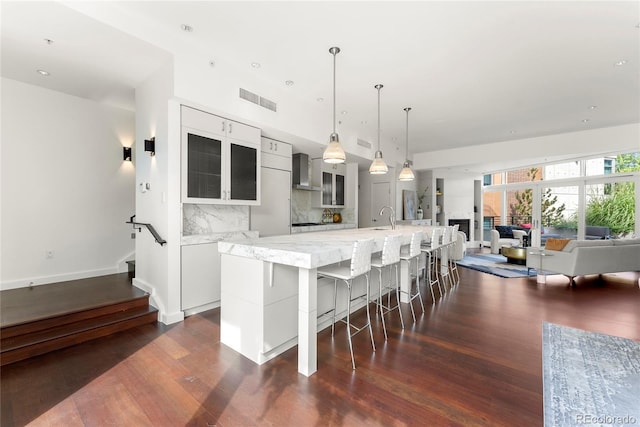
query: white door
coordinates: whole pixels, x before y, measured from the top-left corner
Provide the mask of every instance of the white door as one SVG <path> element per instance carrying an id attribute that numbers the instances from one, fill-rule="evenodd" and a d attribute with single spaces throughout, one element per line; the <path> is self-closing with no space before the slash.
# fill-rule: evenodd
<path id="1" fill-rule="evenodd" d="M 287 171 L 263 167 L 261 169 L 261 205 L 251 207 L 251 219 L 250 229 L 259 231 L 260 237 L 290 234 L 290 218 L 291 173 Z"/>
<path id="2" fill-rule="evenodd" d="M 372 203 L 371 216 L 372 226 L 385 226 L 389 225 L 389 214 L 388 210 L 384 213 L 384 217 L 379 215 L 380 210 L 385 206 L 393 206 L 391 202 L 391 197 L 390 182 L 375 182 L 371 184 L 371 197 Z"/>

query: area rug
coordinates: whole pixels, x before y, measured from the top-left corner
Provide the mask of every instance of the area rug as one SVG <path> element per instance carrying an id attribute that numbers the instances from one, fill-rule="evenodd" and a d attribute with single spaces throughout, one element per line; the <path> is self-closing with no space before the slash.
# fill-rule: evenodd
<path id="1" fill-rule="evenodd" d="M 506 278 L 536 276 L 536 271 L 532 269 L 528 270 L 526 266 L 516 264 L 508 263 L 506 257 L 501 255 L 487 254 L 468 254 L 456 263 L 460 266 Z"/>
<path id="2" fill-rule="evenodd" d="M 624 338 L 565 327 L 551 323 L 543 322 L 543 367 L 544 423 L 545 427 L 557 427 L 582 425 L 599 426 L 611 426 L 640 425 L 640 343 Z"/>

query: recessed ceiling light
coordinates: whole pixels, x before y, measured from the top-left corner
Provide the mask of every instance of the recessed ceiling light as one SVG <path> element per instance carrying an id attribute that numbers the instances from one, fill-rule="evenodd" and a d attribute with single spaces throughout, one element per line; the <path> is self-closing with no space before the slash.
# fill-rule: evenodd
<path id="1" fill-rule="evenodd" d="M 627 60 L 623 59 L 618 61 L 613 65 L 617 66 L 621 66 L 626 64 L 627 62 Z"/>
<path id="2" fill-rule="evenodd" d="M 368 122 L 366 120 L 364 120 L 360 122 L 362 123 L 360 124 L 366 125 Z"/>
<path id="3" fill-rule="evenodd" d="M 50 76 L 50 73 L 48 71 L 40 69 L 38 69 L 37 72 L 39 74 L 42 76 Z"/>
<path id="4" fill-rule="evenodd" d="M 251 67 L 256 68 L 256 69 L 261 67 L 261 64 L 256 62 L 252 62 L 251 65 Z"/>
<path id="5" fill-rule="evenodd" d="M 285 83 L 287 86 L 291 86 L 294 85 L 294 81 L 290 80 L 286 80 L 288 81 L 285 81 Z"/>
<path id="6" fill-rule="evenodd" d="M 591 120 L 589 119 L 582 119 L 582 122 L 585 123 L 589 122 Z"/>
<path id="7" fill-rule="evenodd" d="M 323 102 L 324 100 L 324 98 L 320 97 L 319 97 L 315 100 L 318 102 Z"/>
<path id="8" fill-rule="evenodd" d="M 510 130 L 510 134 L 515 134 L 518 132 L 515 130 Z"/>
<path id="9" fill-rule="evenodd" d="M 43 40 L 49 45 L 53 44 L 54 42 L 54 40 L 46 38 Z"/>
<path id="10" fill-rule="evenodd" d="M 345 115 L 349 113 L 345 110 L 344 110 L 340 112 L 342 113 L 340 114 Z"/>
<path id="11" fill-rule="evenodd" d="M 597 105 L 590 105 L 589 108 L 590 110 L 594 110 L 597 109 Z"/>
<path id="12" fill-rule="evenodd" d="M 211 60 L 210 59 L 209 64 L 211 67 L 215 67 L 216 63 L 215 64 L 215 60 Z"/>
<path id="13" fill-rule="evenodd" d="M 193 31 L 193 27 L 190 27 L 192 26 L 186 24 L 182 24 L 181 27 L 182 30 L 186 32 L 191 32 Z"/>

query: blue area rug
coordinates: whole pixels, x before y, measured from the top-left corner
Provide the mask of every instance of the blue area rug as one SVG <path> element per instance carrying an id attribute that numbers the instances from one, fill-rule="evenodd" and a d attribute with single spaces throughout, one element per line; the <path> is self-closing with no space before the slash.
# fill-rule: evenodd
<path id="1" fill-rule="evenodd" d="M 544 423 L 545 427 L 556 427 L 586 425 L 593 426 L 623 426 L 640 425 L 640 343 L 624 338 L 580 330 L 543 322 L 543 367 Z"/>
<path id="2" fill-rule="evenodd" d="M 501 255 L 487 254 L 467 254 L 463 259 L 457 262 L 459 266 L 463 266 L 475 270 L 491 274 L 505 278 L 510 278 L 534 276 L 536 275 L 536 271 L 532 269 L 528 272 L 527 266 L 509 263 L 508 264 L 506 257 Z"/>

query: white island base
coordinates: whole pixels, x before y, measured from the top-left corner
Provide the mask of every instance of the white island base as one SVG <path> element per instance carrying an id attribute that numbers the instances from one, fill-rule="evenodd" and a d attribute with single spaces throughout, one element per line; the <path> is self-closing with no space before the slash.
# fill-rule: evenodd
<path id="1" fill-rule="evenodd" d="M 308 377 L 317 370 L 317 331 L 332 325 L 333 280 L 317 279 L 317 267 L 343 261 L 349 262 L 353 240 L 374 237 L 374 251 L 381 251 L 385 234 L 402 234 L 403 244 L 409 244 L 412 231 L 423 229 L 430 236 L 430 227 L 402 226 L 395 230 L 381 230 L 363 229 L 320 232 L 294 236 L 277 236 L 238 242 L 221 242 L 221 342 L 258 364 L 262 364 L 298 344 L 298 371 Z M 338 303 L 336 319 L 346 315 L 346 288 L 338 285 Z M 354 281 L 354 296 L 365 291 L 366 281 L 363 276 Z M 378 273 L 371 271 L 371 293 L 373 299 L 378 293 Z M 401 285 L 404 290 L 409 288 L 409 272 L 404 262 Z M 352 312 L 364 306 L 364 301 L 352 306 Z M 388 272 L 382 276 L 385 283 L 388 279 Z"/>

